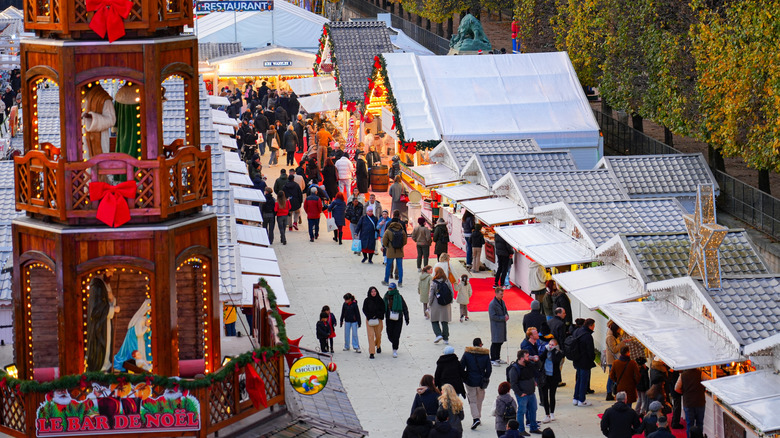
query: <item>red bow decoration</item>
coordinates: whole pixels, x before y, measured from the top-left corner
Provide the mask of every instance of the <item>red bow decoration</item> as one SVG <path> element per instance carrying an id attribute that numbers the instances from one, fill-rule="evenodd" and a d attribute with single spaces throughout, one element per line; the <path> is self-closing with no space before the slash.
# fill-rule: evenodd
<path id="1" fill-rule="evenodd" d="M 375 85 L 374 81 L 370 78 L 368 80 L 368 86 L 369 90 L 371 90 L 373 89 Z"/>
<path id="2" fill-rule="evenodd" d="M 409 142 L 404 144 L 404 150 L 407 154 L 408 153 L 412 154 L 416 152 L 416 142 Z"/>
<path id="3" fill-rule="evenodd" d="M 381 63 L 379 56 L 375 56 L 374 59 L 374 67 L 377 69 L 381 69 L 382 66 Z"/>
<path id="4" fill-rule="evenodd" d="M 124 198 L 134 200 L 136 193 L 136 181 L 127 181 L 115 186 L 102 182 L 91 182 L 89 185 L 90 198 L 91 202 L 100 201 L 97 211 L 97 218 L 104 223 L 112 227 L 118 227 L 124 224 L 130 220 L 130 213 L 128 205 Z"/>
<path id="5" fill-rule="evenodd" d="M 354 102 L 348 101 L 347 104 L 347 111 L 351 113 L 356 111 L 357 107 L 356 103 Z"/>
<path id="6" fill-rule="evenodd" d="M 318 75 L 318 73 L 316 68 L 312 68 L 314 78 L 315 77 L 319 76 Z"/>
<path id="7" fill-rule="evenodd" d="M 290 347 L 289 351 L 285 356 L 286 359 L 290 368 L 292 367 L 292 365 L 297 358 L 303 357 L 301 350 L 300 352 L 299 344 L 302 338 L 302 336 L 294 340 L 290 340 L 288 337 L 288 342 Z"/>
<path id="8" fill-rule="evenodd" d="M 394 115 L 392 118 L 393 123 L 392 124 L 391 129 L 395 129 L 396 125 L 396 120 Z"/>
<path id="9" fill-rule="evenodd" d="M 289 313 L 277 308 L 277 311 L 280 316 L 284 322 L 287 318 L 288 318 L 295 315 L 296 314 Z"/>
<path id="10" fill-rule="evenodd" d="M 315 59 L 315 63 L 319 64 L 321 61 L 321 55 L 319 54 L 317 54 Z"/>
<path id="11" fill-rule="evenodd" d="M 103 39 L 108 34 L 109 42 L 113 42 L 125 35 L 125 29 L 123 20 L 127 18 L 133 6 L 133 2 L 129 0 L 86 0 L 86 11 L 95 12 L 88 26 Z"/>
<path id="12" fill-rule="evenodd" d="M 267 408 L 267 396 L 264 382 L 252 365 L 248 365 L 245 367 L 246 381 L 246 389 L 249 396 L 255 409 L 259 409 L 262 406 Z"/>

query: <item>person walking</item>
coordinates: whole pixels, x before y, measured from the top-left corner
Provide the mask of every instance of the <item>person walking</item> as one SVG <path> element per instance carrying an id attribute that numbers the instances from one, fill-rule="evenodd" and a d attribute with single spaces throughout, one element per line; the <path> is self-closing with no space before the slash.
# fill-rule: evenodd
<path id="1" fill-rule="evenodd" d="M 425 410 L 427 417 L 430 421 L 434 421 L 438 407 L 438 399 L 440 392 L 438 388 L 436 387 L 434 377 L 429 374 L 425 374 L 421 379 L 419 386 L 417 389 L 411 410 L 412 412 L 421 407 Z"/>
<path id="2" fill-rule="evenodd" d="M 361 194 L 365 194 L 369 192 L 369 180 L 368 169 L 365 161 L 362 155 L 362 151 L 359 147 L 355 154 L 355 174 L 356 184 L 357 188 Z"/>
<path id="3" fill-rule="evenodd" d="M 385 316 L 387 336 L 391 343 L 393 351 L 393 358 L 397 358 L 400 338 L 402 327 L 402 323 L 404 320 L 407 326 L 409 323 L 409 316 L 407 304 L 399 292 L 395 283 L 391 283 L 383 299 L 385 303 L 386 312 Z"/>
<path id="4" fill-rule="evenodd" d="M 416 243 L 417 255 L 417 264 L 418 272 L 421 271 L 422 266 L 428 265 L 430 250 L 430 246 L 432 242 L 432 237 L 431 230 L 426 225 L 426 219 L 423 217 L 419 217 L 417 221 L 418 225 L 413 230 L 411 236 L 412 240 Z"/>
<path id="5" fill-rule="evenodd" d="M 343 296 L 344 302 L 342 306 L 342 311 L 340 317 L 340 326 L 344 327 L 345 342 L 343 350 L 348 352 L 350 349 L 350 338 L 352 341 L 352 346 L 356 353 L 361 353 L 358 336 L 358 329 L 361 325 L 361 320 L 360 311 L 356 299 L 351 293 L 348 293 Z"/>
<path id="6" fill-rule="evenodd" d="M 424 315 L 426 320 L 430 319 L 428 308 L 428 303 L 433 269 L 430 265 L 426 265 L 422 270 L 419 281 L 418 286 L 418 293 L 420 301 L 423 305 Z"/>
<path id="7" fill-rule="evenodd" d="M 319 237 L 319 229 L 320 217 L 323 210 L 323 206 L 321 198 L 318 195 L 318 189 L 315 187 L 311 187 L 310 192 L 311 194 L 307 197 L 303 207 L 305 212 L 306 212 L 308 225 L 308 230 L 310 238 L 310 242 L 312 242 Z"/>
<path id="8" fill-rule="evenodd" d="M 287 128 L 284 134 L 284 138 L 283 142 L 287 155 L 286 159 L 286 163 L 289 167 L 295 164 L 295 153 L 299 146 L 299 139 L 294 129 L 294 127 L 292 124 L 287 126 Z"/>
<path id="9" fill-rule="evenodd" d="M 434 242 L 434 252 L 437 256 L 437 260 L 440 260 L 440 256 L 444 253 L 448 253 L 449 233 L 446 222 L 443 218 L 439 218 L 434 229 L 432 241 Z"/>
<path id="10" fill-rule="evenodd" d="M 575 379 L 576 379 L 573 402 L 574 405 L 582 407 L 591 406 L 592 404 L 586 400 L 586 395 L 589 388 L 591 373 L 592 368 L 596 367 L 595 360 L 595 356 L 594 343 L 592 335 L 595 327 L 595 322 L 592 318 L 587 318 L 582 326 L 571 335 L 576 337 L 576 349 L 578 353 L 573 361 L 573 364 L 576 371 Z"/>
<path id="11" fill-rule="evenodd" d="M 530 433 L 542 434 L 536 419 L 537 401 L 535 393 L 536 384 L 535 379 L 537 363 L 531 360 L 528 350 L 521 349 L 517 353 L 517 359 L 508 369 L 509 382 L 517 400 L 517 420 L 520 424 L 520 429 L 521 435 L 525 436 L 525 426 L 527 418 L 530 429 Z"/>
<path id="12" fill-rule="evenodd" d="M 325 187 L 329 197 L 332 199 L 334 199 L 339 190 L 338 189 L 338 172 L 332 160 L 329 156 L 325 161 L 324 166 L 322 169 L 322 176 Z M 316 163 L 316 159 L 314 162 Z"/>
<path id="13" fill-rule="evenodd" d="M 335 315 L 331 311 L 329 305 L 324 305 L 321 310 L 321 313 L 326 313 L 328 316 L 327 324 L 329 329 L 329 335 L 328 339 L 329 345 L 329 351 L 331 354 L 335 353 L 333 340 L 336 336 L 337 321 Z"/>
<path id="14" fill-rule="evenodd" d="M 606 409 L 601 419 L 600 426 L 603 435 L 608 438 L 624 438 L 633 436 L 634 430 L 640 426 L 640 420 L 638 414 L 626 402 L 627 394 L 622 391 L 617 393 L 616 398 L 616 403 L 611 407 Z"/>
<path id="15" fill-rule="evenodd" d="M 542 349 L 539 360 L 542 365 L 542 372 L 544 376 L 539 384 L 540 400 L 545 412 L 545 417 L 541 423 L 548 423 L 551 421 L 555 421 L 556 393 L 558 385 L 562 380 L 561 369 L 561 363 L 565 357 L 556 338 L 552 338 Z"/>
<path id="16" fill-rule="evenodd" d="M 503 287 L 512 262 L 512 258 L 514 251 L 512 247 L 497 233 L 495 235 L 495 256 L 498 262 L 498 267 L 495 274 L 494 287 L 500 286 Z"/>
<path id="17" fill-rule="evenodd" d="M 276 203 L 273 194 L 273 189 L 269 187 L 266 187 L 264 192 L 265 198 L 265 202 L 262 206 L 261 210 L 263 219 L 263 226 L 267 231 L 269 242 L 272 246 L 274 239 L 274 231 L 276 223 Z"/>
<path id="18" fill-rule="evenodd" d="M 352 163 L 346 155 L 344 155 L 336 161 L 335 165 L 338 173 L 339 190 L 345 193 L 349 193 L 353 175 L 354 167 Z"/>
<path id="19" fill-rule="evenodd" d="M 451 304 L 453 300 L 453 295 L 452 287 L 448 280 L 447 276 L 441 268 L 435 268 L 431 285 L 428 304 L 431 324 L 436 337 L 433 343 L 437 343 L 443 340 L 445 344 L 449 344 L 449 330 L 448 325 L 451 320 Z"/>
<path id="20" fill-rule="evenodd" d="M 320 317 L 315 327 L 316 329 L 316 336 L 320 344 L 320 351 L 324 353 L 329 352 L 328 347 L 328 341 L 330 334 L 330 329 L 328 325 L 329 316 L 326 312 L 321 312 Z"/>
<path id="21" fill-rule="evenodd" d="M 381 353 L 381 338 L 383 327 L 383 321 L 385 317 L 385 305 L 384 301 L 376 287 L 372 286 L 368 289 L 366 298 L 363 303 L 362 310 L 366 319 L 367 333 L 369 348 L 369 359 L 375 359 L 375 353 Z"/>
<path id="22" fill-rule="evenodd" d="M 391 210 L 401 212 L 401 217 L 407 217 L 407 203 L 401 200 L 402 196 L 406 196 L 407 194 L 406 189 L 403 187 L 401 175 L 398 175 L 393 178 L 390 178 L 394 181 L 388 190 L 392 200 L 391 205 Z"/>
<path id="23" fill-rule="evenodd" d="M 424 407 L 418 407 L 412 411 L 411 416 L 407 419 L 406 426 L 402 434 L 402 438 L 428 438 L 433 425 L 431 421 L 428 418 Z"/>
<path id="24" fill-rule="evenodd" d="M 386 254 L 388 259 L 385 269 L 385 275 L 382 284 L 387 285 L 392 271 L 394 262 L 397 270 L 398 287 L 402 287 L 403 283 L 403 267 L 404 247 L 407 242 L 406 228 L 401 221 L 401 214 L 398 210 L 394 210 L 392 219 L 383 236 L 382 243 L 386 250 Z"/>
<path id="25" fill-rule="evenodd" d="M 451 415 L 448 410 L 442 409 L 438 409 L 436 416 L 436 420 L 433 428 L 429 434 L 429 438 L 461 438 L 462 432 L 459 434 L 452 426 L 450 422 L 450 417 Z"/>
<path id="26" fill-rule="evenodd" d="M 485 396 L 485 390 L 488 386 L 489 380 L 492 372 L 492 368 L 490 362 L 489 350 L 484 348 L 480 338 L 474 338 L 471 347 L 466 347 L 465 351 L 460 360 L 461 370 L 464 376 L 463 381 L 468 399 L 473 422 L 471 428 L 474 431 L 481 423 L 482 406 Z"/>
<path id="27" fill-rule="evenodd" d="M 381 210 L 381 216 L 377 217 L 379 221 L 377 226 L 378 236 L 380 240 L 379 244 L 382 249 L 383 259 L 383 264 L 386 264 L 387 262 L 386 248 L 382 244 L 381 240 L 383 237 L 387 227 L 390 223 L 391 219 L 387 210 Z M 375 207 L 375 212 L 377 211 Z"/>
<path id="28" fill-rule="evenodd" d="M 362 216 L 359 221 L 357 227 L 358 235 L 361 242 L 361 251 L 363 255 L 361 263 L 365 263 L 367 259 L 369 264 L 373 264 L 373 258 L 376 246 L 378 220 L 374 215 L 373 206 L 369 205 L 366 210 L 366 215 Z"/>
<path id="29" fill-rule="evenodd" d="M 505 436 L 509 420 L 510 421 L 516 421 L 517 409 L 517 402 L 510 394 L 511 386 L 509 382 L 504 381 L 499 384 L 498 389 L 498 395 L 495 402 L 495 409 L 494 413 L 495 417 L 495 427 L 498 437 Z"/>
<path id="30" fill-rule="evenodd" d="M 614 400 L 614 396 L 612 392 L 614 382 L 611 377 L 612 373 L 611 372 L 614 362 L 620 355 L 620 329 L 618 325 L 612 321 L 608 321 L 607 326 L 608 329 L 605 341 L 606 343 L 605 356 L 606 356 L 605 360 L 609 375 L 606 389 L 607 393 L 606 397 L 606 401 L 610 401 Z"/>
<path id="31" fill-rule="evenodd" d="M 274 125 L 270 125 L 265 138 L 271 154 L 269 161 L 269 167 L 273 167 L 278 165 L 278 158 L 279 150 L 281 145 L 281 141 Z"/>
<path id="32" fill-rule="evenodd" d="M 706 401 L 705 396 L 705 389 L 701 382 L 708 379 L 698 368 L 693 368 L 681 372 L 679 377 L 675 385 L 674 391 L 682 395 L 682 404 L 686 422 L 688 438 L 690 438 L 690 431 L 692 427 L 697 426 L 703 428 L 703 422 L 705 414 Z"/>
<path id="33" fill-rule="evenodd" d="M 491 341 L 490 355 L 491 363 L 495 366 L 507 363 L 500 358 L 500 353 L 503 343 L 507 341 L 507 322 L 509 318 L 507 307 L 503 299 L 504 290 L 500 287 L 495 287 L 495 298 L 490 302 L 488 310 L 490 323 Z"/>
<path id="34" fill-rule="evenodd" d="M 556 283 L 551 279 L 545 282 L 545 292 L 541 302 L 542 302 L 543 313 L 545 314 L 547 320 L 550 321 L 555 315 L 554 294 L 556 290 Z"/>
<path id="35" fill-rule="evenodd" d="M 481 269 L 481 259 L 482 249 L 485 243 L 485 239 L 482 230 L 482 224 L 478 223 L 474 225 L 474 230 L 471 236 L 472 263 L 471 268 L 471 273 L 478 273 Z"/>
<path id="36" fill-rule="evenodd" d="M 448 422 L 454 433 L 450 435 L 457 438 L 461 438 L 463 433 L 462 421 L 464 418 L 463 403 L 458 397 L 457 389 L 452 384 L 446 383 L 441 386 L 441 394 L 438 399 L 439 405 L 437 412 L 437 418 L 440 414 L 443 411 L 447 413 Z"/>
<path id="37" fill-rule="evenodd" d="M 565 316 L 564 320 L 568 328 L 572 326 L 573 320 L 573 314 L 570 300 L 566 292 L 560 289 L 555 285 L 554 289 L 553 298 L 555 306 L 565 309 Z"/>
<path id="38" fill-rule="evenodd" d="M 280 176 L 275 180 L 273 188 L 274 193 L 277 194 L 281 191 L 288 181 L 288 178 L 286 170 L 284 168 L 280 170 Z"/>
<path id="39" fill-rule="evenodd" d="M 657 425 L 657 430 L 647 436 L 649 438 L 674 438 L 674 436 L 669 429 L 668 418 L 664 415 L 658 416 Z M 695 430 L 701 431 L 701 427 L 697 426 Z M 690 437 L 693 438 L 693 435 Z"/>
<path id="40" fill-rule="evenodd" d="M 457 394 L 465 398 L 466 394 L 463 382 L 463 377 L 461 371 L 461 365 L 453 347 L 449 346 L 445 346 L 441 356 L 437 359 L 434 377 L 437 387 L 441 390 L 444 385 L 449 384 L 454 388 Z"/>
<path id="41" fill-rule="evenodd" d="M 339 246 L 342 244 L 343 236 L 343 228 L 345 225 L 346 204 L 342 193 L 337 193 L 334 200 L 328 205 L 328 210 L 332 215 L 337 229 L 333 231 L 334 235 L 333 240 L 338 242 Z"/>
<path id="42" fill-rule="evenodd" d="M 363 215 L 363 205 L 357 197 L 353 197 L 351 201 L 347 203 L 346 211 L 345 215 L 346 219 L 350 222 L 350 230 L 353 240 L 359 239 L 358 226 L 360 219 Z M 353 254 L 360 254 L 360 252 L 355 250 L 353 247 Z"/>
<path id="43" fill-rule="evenodd" d="M 549 334 L 549 329 L 546 318 L 541 312 L 541 305 L 539 301 L 533 300 L 531 303 L 531 311 L 524 316 L 522 325 L 524 330 L 527 331 L 529 327 L 536 327 L 541 335 L 545 336 Z"/>
<path id="44" fill-rule="evenodd" d="M 283 245 L 287 245 L 286 232 L 289 216 L 288 217 L 291 207 L 291 203 L 288 199 L 284 191 L 279 191 L 276 204 L 275 204 L 274 208 L 281 241 Z"/>
<path id="45" fill-rule="evenodd" d="M 288 173 L 288 181 L 282 189 L 290 203 L 291 206 L 290 211 L 290 222 L 288 225 L 288 231 L 292 231 L 293 229 L 298 230 L 298 221 L 300 217 L 300 212 L 303 202 L 303 195 L 301 187 L 295 180 L 295 174 Z"/>
<path id="46" fill-rule="evenodd" d="M 324 125 L 320 125 L 319 129 L 316 134 L 317 150 L 317 160 L 321 167 L 325 166 L 324 165 L 324 160 L 328 155 L 327 150 L 328 152 L 329 143 L 335 141 L 332 135 L 325 129 Z"/>
<path id="47" fill-rule="evenodd" d="M 459 305 L 460 315 L 460 322 L 469 321 L 468 310 L 468 306 L 470 299 L 472 295 L 472 288 L 469 282 L 468 275 L 465 274 L 461 276 L 460 282 L 456 286 L 457 294 L 456 301 Z"/>
<path id="48" fill-rule="evenodd" d="M 471 270 L 472 264 L 472 254 L 473 254 L 471 242 L 471 238 L 474 230 L 475 224 L 475 217 L 470 211 L 466 210 L 463 215 L 462 222 L 462 228 L 463 234 L 465 241 L 466 263 L 466 268 Z"/>
<path id="49" fill-rule="evenodd" d="M 618 359 L 614 361 L 608 377 L 614 382 L 617 392 L 625 392 L 627 396 L 625 402 L 630 408 L 637 400 L 637 387 L 641 378 L 638 365 L 635 361 L 630 358 L 630 351 L 628 346 L 624 346 L 620 348 L 620 354 Z"/>

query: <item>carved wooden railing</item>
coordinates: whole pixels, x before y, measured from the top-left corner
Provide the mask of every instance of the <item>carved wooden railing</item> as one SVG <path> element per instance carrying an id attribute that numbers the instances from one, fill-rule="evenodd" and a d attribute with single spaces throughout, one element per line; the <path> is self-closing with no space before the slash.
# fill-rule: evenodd
<path id="1" fill-rule="evenodd" d="M 94 13 L 87 11 L 86 0 L 77 0 L 70 2 L 63 0 L 25 0 L 24 5 L 24 12 L 25 28 L 29 31 L 38 31 L 58 33 L 67 35 L 76 32 L 90 32 L 89 23 Z M 192 26 L 193 12 L 192 3 L 185 0 L 132 0 L 133 5 L 127 18 L 123 20 L 124 27 L 130 33 L 136 30 L 143 32 L 153 32 L 158 29 L 170 27 Z"/>
<path id="2" fill-rule="evenodd" d="M 52 217 L 62 221 L 84 219 L 94 219 L 100 200 L 94 203 L 89 200 L 89 183 L 99 181 L 115 184 L 123 180 L 134 180 L 137 186 L 135 199 L 127 201 L 131 217 L 157 217 L 164 219 L 172 214 L 198 208 L 212 202 L 210 150 L 202 151 L 192 146 L 185 146 L 178 149 L 172 157 L 166 158 L 161 156 L 154 160 L 138 160 L 128 155 L 120 153 L 101 154 L 85 162 L 67 162 L 63 160 L 52 161 L 41 151 L 31 151 L 20 157 L 15 157 L 16 209 Z"/>

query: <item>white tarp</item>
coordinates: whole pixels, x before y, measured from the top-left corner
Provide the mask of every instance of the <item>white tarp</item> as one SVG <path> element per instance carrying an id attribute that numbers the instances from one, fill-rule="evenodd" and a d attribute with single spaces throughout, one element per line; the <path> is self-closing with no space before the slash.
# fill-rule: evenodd
<path id="1" fill-rule="evenodd" d="M 490 191 L 481 185 L 473 184 L 464 184 L 460 185 L 452 186 L 437 189 L 436 192 L 442 196 L 457 202 L 472 199 L 484 198 L 490 196 Z"/>
<path id="2" fill-rule="evenodd" d="M 759 432 L 768 433 L 780 430 L 780 382 L 780 376 L 767 370 L 762 370 L 738 375 L 730 376 L 702 382 L 705 387 L 750 423 L 757 428 Z"/>
<path id="3" fill-rule="evenodd" d="M 732 343 L 667 301 L 646 301 L 642 302 L 616 303 L 602 305 L 600 309 L 626 332 L 634 336 L 651 351 L 673 369 L 680 370 L 729 363 L 740 359 L 739 347 Z"/>
<path id="4" fill-rule="evenodd" d="M 338 91 L 333 78 L 328 76 L 320 76 L 316 77 L 311 77 L 295 79 L 288 79 L 286 82 L 299 98 L 302 96 Z"/>
<path id="5" fill-rule="evenodd" d="M 513 207 L 475 213 L 476 218 L 483 223 L 489 226 L 494 226 L 514 223 L 526 220 L 531 219 L 522 208 L 515 206 Z"/>
<path id="6" fill-rule="evenodd" d="M 450 168 L 440 164 L 430 164 L 410 167 L 403 165 L 401 167 L 404 172 L 426 187 L 430 187 L 438 185 L 456 182 L 461 180 L 460 176 Z"/>
<path id="7" fill-rule="evenodd" d="M 216 12 L 199 18 L 196 23 L 195 28 L 200 43 L 214 42 L 219 43 L 232 43 L 239 42 L 245 50 L 265 47 L 269 44 L 317 53 L 323 25 L 330 21 L 321 16 L 310 12 L 282 0 L 275 0 L 273 12 Z"/>
<path id="8" fill-rule="evenodd" d="M 549 224 L 536 223 L 530 224 L 499 227 L 494 230 L 511 246 L 516 250 L 526 255 L 543 266 L 548 267 L 563 266 L 593 262 L 595 258 L 592 252 L 578 243 L 570 236 Z"/>
<path id="9" fill-rule="evenodd" d="M 330 92 L 328 93 L 306 96 L 298 99 L 301 106 L 309 113 L 315 113 L 333 110 L 338 110 L 341 106 L 339 94 L 338 92 Z"/>
<path id="10" fill-rule="evenodd" d="M 494 56 L 417 56 L 413 54 L 385 54 L 388 75 L 400 116 L 400 123 L 407 141 L 456 140 L 523 138 L 534 138 L 542 149 L 570 150 L 580 168 L 592 168 L 603 155 L 599 127 L 568 56 L 565 52 L 553 52 Z"/>
<path id="11" fill-rule="evenodd" d="M 641 286 L 640 282 L 613 265 L 606 265 L 590 268 L 567 272 L 553 275 L 553 279 L 557 282 L 560 287 L 566 290 L 591 310 L 595 310 L 606 304 L 633 301 L 648 295 Z"/>

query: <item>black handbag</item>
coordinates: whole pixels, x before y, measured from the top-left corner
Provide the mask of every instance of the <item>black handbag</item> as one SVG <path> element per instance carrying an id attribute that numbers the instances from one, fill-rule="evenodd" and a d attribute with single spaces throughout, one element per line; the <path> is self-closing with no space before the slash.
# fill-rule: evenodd
<path id="1" fill-rule="evenodd" d="M 483 389 L 487 389 L 489 385 L 489 381 L 490 381 L 489 377 L 484 376 L 483 375 L 482 380 L 480 387 Z"/>

